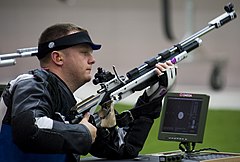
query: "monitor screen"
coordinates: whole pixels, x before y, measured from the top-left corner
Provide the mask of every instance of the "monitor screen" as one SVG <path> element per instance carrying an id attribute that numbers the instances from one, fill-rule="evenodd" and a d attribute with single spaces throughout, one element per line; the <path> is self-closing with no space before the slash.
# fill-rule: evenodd
<path id="1" fill-rule="evenodd" d="M 208 108 L 209 102 L 209 96 L 204 94 L 181 93 L 169 93 L 165 96 L 164 100 L 161 117 L 160 123 L 160 127 L 158 137 L 159 140 L 175 141 L 184 142 L 191 142 L 202 143 L 207 115 Z"/>

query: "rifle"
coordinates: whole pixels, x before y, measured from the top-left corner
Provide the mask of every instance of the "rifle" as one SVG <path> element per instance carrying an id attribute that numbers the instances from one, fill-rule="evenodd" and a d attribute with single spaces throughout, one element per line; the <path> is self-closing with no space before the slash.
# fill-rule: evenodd
<path id="1" fill-rule="evenodd" d="M 1 54 L 0 57 L 0 67 L 2 67 L 14 65 L 16 64 L 16 58 L 17 58 L 27 57 L 34 56 L 35 52 L 36 54 L 38 49 L 37 47 L 31 47 L 27 48 L 17 49 L 16 53 Z"/>
<path id="2" fill-rule="evenodd" d="M 70 111 L 75 117 L 72 123 L 78 123 L 82 118 L 85 113 L 88 112 L 93 115 L 98 105 L 102 106 L 110 101 L 114 104 L 129 96 L 135 92 L 140 91 L 157 82 L 159 79 L 155 72 L 155 64 L 161 62 L 165 62 L 169 60 L 174 64 L 175 64 L 183 60 L 187 57 L 189 52 L 197 48 L 201 45 L 202 41 L 200 37 L 214 29 L 219 28 L 237 17 L 236 13 L 235 13 L 233 4 L 231 3 L 224 6 L 225 13 L 210 21 L 206 27 L 187 38 L 179 43 L 174 45 L 170 48 L 162 51 L 157 56 L 150 59 L 146 61 L 138 67 L 133 69 L 126 73 L 126 76 L 119 76 L 113 66 L 114 74 L 108 71 L 106 71 L 99 67 L 96 74 L 94 75 L 93 84 L 100 84 L 100 89 L 98 90 L 96 95 L 92 95 L 81 102 L 72 107 Z"/>

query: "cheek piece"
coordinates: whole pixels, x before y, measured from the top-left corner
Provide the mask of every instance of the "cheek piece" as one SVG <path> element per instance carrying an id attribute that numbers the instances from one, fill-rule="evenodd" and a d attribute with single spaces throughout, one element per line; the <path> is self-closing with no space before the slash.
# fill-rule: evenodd
<path id="1" fill-rule="evenodd" d="M 49 53 L 55 50 L 60 50 L 79 44 L 89 44 L 93 50 L 98 50 L 102 47 L 100 46 L 102 45 L 93 43 L 90 37 L 87 32 L 80 32 L 76 33 L 65 36 L 58 38 L 58 39 L 43 43 L 38 45 L 38 52 L 33 55 L 36 55 L 38 59 L 40 59 L 44 57 Z"/>

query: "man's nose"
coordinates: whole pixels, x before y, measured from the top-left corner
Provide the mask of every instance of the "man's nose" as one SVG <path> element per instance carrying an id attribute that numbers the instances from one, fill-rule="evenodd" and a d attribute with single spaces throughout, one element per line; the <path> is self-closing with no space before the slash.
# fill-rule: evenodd
<path id="1" fill-rule="evenodd" d="M 90 55 L 89 62 L 90 64 L 94 64 L 96 61 L 94 57 L 92 56 L 94 55 Z"/>

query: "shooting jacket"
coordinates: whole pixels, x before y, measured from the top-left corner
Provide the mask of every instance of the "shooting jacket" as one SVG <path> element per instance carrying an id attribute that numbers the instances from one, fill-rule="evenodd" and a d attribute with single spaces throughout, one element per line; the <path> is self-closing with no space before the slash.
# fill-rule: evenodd
<path id="1" fill-rule="evenodd" d="M 0 138 L 0 161 L 17 162 L 27 162 L 28 160 L 36 162 L 64 162 L 69 161 L 73 162 L 80 159 L 78 155 L 84 155 L 89 152 L 96 157 L 114 159 L 135 158 L 142 149 L 155 119 L 160 116 L 162 96 L 150 102 L 146 93 L 140 96 L 134 108 L 131 110 L 133 119 L 130 123 L 123 127 L 117 127 L 109 128 L 109 134 L 106 136 L 101 134 L 98 128 L 98 136 L 92 145 L 91 136 L 88 130 L 84 125 L 78 124 L 70 124 L 63 122 L 71 120 L 71 116 L 69 116 L 69 110 L 77 103 L 73 95 L 61 79 L 52 73 L 45 70 L 35 70 L 27 74 L 21 75 L 9 83 L 2 95 L 0 103 L 0 113 L 5 107 L 6 113 L 0 114 L 0 120 L 4 116 Z"/>
<path id="2" fill-rule="evenodd" d="M 20 161 L 26 161 L 30 159 L 35 162 L 40 161 L 48 162 L 61 161 L 73 161 L 74 157 L 72 153 L 84 155 L 88 153 L 91 146 L 92 141 L 90 133 L 84 125 L 80 124 L 71 124 L 65 123 L 62 119 L 67 121 L 71 118 L 68 114 L 70 108 L 76 104 L 76 100 L 71 92 L 62 80 L 52 73 L 42 69 L 32 71 L 28 74 L 21 75 L 9 83 L 2 95 L 0 105 L 0 109 L 6 108 L 6 114 L 0 114 L 0 116 L 5 115 L 2 123 L 2 129 L 0 135 L 0 161 Z"/>

